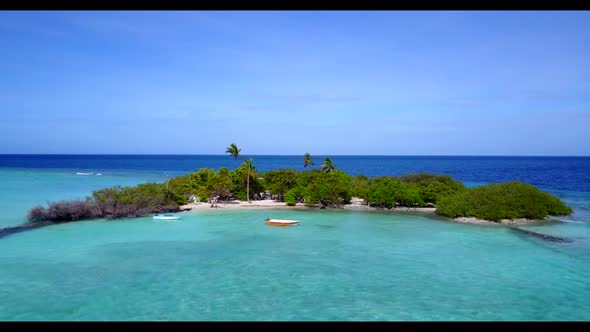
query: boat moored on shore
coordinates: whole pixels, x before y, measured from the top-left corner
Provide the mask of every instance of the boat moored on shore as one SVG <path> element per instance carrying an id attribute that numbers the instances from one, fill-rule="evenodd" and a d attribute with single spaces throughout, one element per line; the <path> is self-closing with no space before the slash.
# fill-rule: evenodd
<path id="1" fill-rule="evenodd" d="M 292 220 L 274 219 L 267 218 L 265 221 L 265 224 L 275 226 L 284 226 L 295 225 L 299 224 L 299 221 Z"/>
<path id="2" fill-rule="evenodd" d="M 156 215 L 152 218 L 155 220 L 175 220 L 180 219 L 180 216 L 175 215 L 171 214 L 163 214 L 161 215 Z"/>

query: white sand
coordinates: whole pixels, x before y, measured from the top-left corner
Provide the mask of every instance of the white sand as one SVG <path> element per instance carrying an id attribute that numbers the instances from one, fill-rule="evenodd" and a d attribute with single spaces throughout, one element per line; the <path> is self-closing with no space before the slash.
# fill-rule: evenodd
<path id="1" fill-rule="evenodd" d="M 216 208 L 229 209 L 292 209 L 296 210 L 305 209 L 319 209 L 319 207 L 309 207 L 302 203 L 298 203 L 294 206 L 289 206 L 284 202 L 280 202 L 273 200 L 253 200 L 249 202 L 236 200 L 234 201 L 221 201 L 215 204 L 216 207 L 212 207 L 212 203 L 194 203 L 181 206 L 180 209 L 187 209 L 196 210 Z M 417 212 L 434 213 L 435 209 L 434 207 L 418 207 L 414 208 L 404 207 L 398 207 L 390 209 L 379 209 L 362 204 L 362 199 L 356 198 L 352 198 L 351 204 L 343 205 L 341 209 L 356 210 L 394 211 L 399 212 Z"/>
<path id="2" fill-rule="evenodd" d="M 213 208 L 211 203 L 194 203 L 181 206 L 181 209 L 199 210 L 215 208 L 224 209 L 276 209 L 299 210 L 315 210 L 320 207 L 309 207 L 302 203 L 297 203 L 296 206 L 289 206 L 284 202 L 280 202 L 273 200 L 253 200 L 249 202 L 236 200 L 234 201 L 219 201 Z M 351 204 L 343 205 L 341 209 L 352 210 L 380 211 L 403 212 L 420 213 L 435 214 L 436 207 L 397 207 L 390 209 L 380 209 L 363 204 L 363 200 L 355 197 L 351 199 Z M 461 217 L 457 218 L 449 218 L 449 221 L 464 223 L 484 225 L 497 225 L 506 224 L 510 225 L 521 224 L 537 224 L 541 222 L 545 222 L 548 220 L 534 220 L 521 218 L 512 220 L 508 219 L 503 220 L 499 223 L 487 220 L 484 220 L 472 217 Z"/>
<path id="3" fill-rule="evenodd" d="M 184 209 L 188 209 L 195 210 L 216 208 L 229 209 L 294 209 L 301 208 L 310 209 L 301 203 L 297 203 L 296 206 L 287 206 L 285 202 L 280 202 L 272 200 L 253 200 L 249 202 L 236 200 L 234 201 L 221 201 L 217 203 L 213 204 L 209 203 L 195 203 L 184 205 L 179 208 Z"/>

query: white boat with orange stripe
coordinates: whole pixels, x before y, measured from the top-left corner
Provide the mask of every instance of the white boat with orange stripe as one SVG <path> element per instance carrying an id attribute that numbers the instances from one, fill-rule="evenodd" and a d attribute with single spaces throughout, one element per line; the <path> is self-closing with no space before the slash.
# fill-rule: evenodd
<path id="1" fill-rule="evenodd" d="M 295 225 L 299 224 L 299 221 L 292 220 L 274 219 L 267 218 L 265 221 L 265 224 L 275 226 L 286 226 Z"/>

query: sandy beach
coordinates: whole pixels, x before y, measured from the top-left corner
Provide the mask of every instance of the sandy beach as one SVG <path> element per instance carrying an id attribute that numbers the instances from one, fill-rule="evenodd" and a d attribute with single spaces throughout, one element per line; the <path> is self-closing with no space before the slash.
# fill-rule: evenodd
<path id="1" fill-rule="evenodd" d="M 180 206 L 182 210 L 224 209 L 263 209 L 310 210 L 319 210 L 319 207 L 311 207 L 307 206 L 303 203 L 298 203 L 294 206 L 288 206 L 285 202 L 281 202 L 273 200 L 253 200 L 249 202 L 245 201 L 233 200 L 235 201 L 222 201 L 213 205 L 210 203 L 193 203 Z M 386 212 L 401 212 L 435 214 L 436 207 L 397 207 L 390 209 L 382 209 L 373 207 L 363 204 L 363 200 L 356 197 L 352 199 L 350 204 L 344 205 L 339 209 L 352 210 L 377 211 Z M 497 222 L 470 217 L 459 217 L 457 218 L 445 218 L 451 221 L 468 224 L 489 225 L 517 225 L 536 224 L 549 221 L 548 219 L 536 220 L 520 218 L 516 219 L 505 219 Z M 330 209 L 338 209 L 336 208 L 327 208 Z"/>
<path id="2" fill-rule="evenodd" d="M 321 209 L 318 207 L 311 207 L 307 206 L 303 203 L 298 203 L 294 206 L 288 206 L 285 202 L 281 202 L 273 200 L 253 200 L 249 202 L 245 201 L 234 200 L 235 201 L 223 201 L 216 203 L 213 208 L 211 203 L 195 203 L 184 205 L 179 208 L 184 209 L 197 210 L 214 208 L 229 209 L 300 209 L 304 210 L 317 209 Z M 390 209 L 381 209 L 362 204 L 362 199 L 357 198 L 353 198 L 350 204 L 344 205 L 340 209 L 353 210 L 391 211 L 396 212 L 418 212 L 434 214 L 436 208 L 432 207 L 417 207 L 413 208 L 407 207 L 398 207 Z"/>
<path id="3" fill-rule="evenodd" d="M 233 200 L 235 201 L 221 201 L 215 204 L 209 203 L 193 203 L 185 205 L 180 206 L 180 209 L 188 209 L 195 210 L 210 209 L 214 208 L 215 209 L 313 209 L 313 207 L 308 207 L 301 203 L 297 203 L 296 206 L 289 206 L 284 202 L 280 202 L 273 200 L 253 200 L 249 202 L 245 201 Z"/>

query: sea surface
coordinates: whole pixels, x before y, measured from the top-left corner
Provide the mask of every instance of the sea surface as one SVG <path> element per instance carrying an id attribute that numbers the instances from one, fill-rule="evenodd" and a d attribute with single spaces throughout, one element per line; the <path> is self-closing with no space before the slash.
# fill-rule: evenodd
<path id="1" fill-rule="evenodd" d="M 570 238 L 570 243 L 547 242 L 504 227 L 459 224 L 434 216 L 390 212 L 323 210 L 290 211 L 209 209 L 183 214 L 181 220 L 159 223 L 148 217 L 112 221 L 98 220 L 52 226 L 0 238 L 0 321 L 122 320 L 323 321 L 473 320 L 578 321 L 590 318 L 590 157 L 369 156 L 330 156 L 337 168 L 351 174 L 396 175 L 423 171 L 449 175 L 470 186 L 514 180 L 530 183 L 558 196 L 574 209 L 574 214 L 543 225 L 522 227 L 541 233 Z M 94 190 L 110 186 L 157 182 L 204 167 L 237 167 L 240 162 L 224 155 L 173 156 L 139 155 L 0 155 L 0 228 L 22 224 L 30 207 L 63 199 L 84 198 Z M 303 156 L 250 156 L 259 171 L 288 167 L 303 170 Z M 273 228 L 262 223 L 266 217 L 300 220 L 299 226 Z M 325 156 L 313 156 L 318 168 Z"/>

